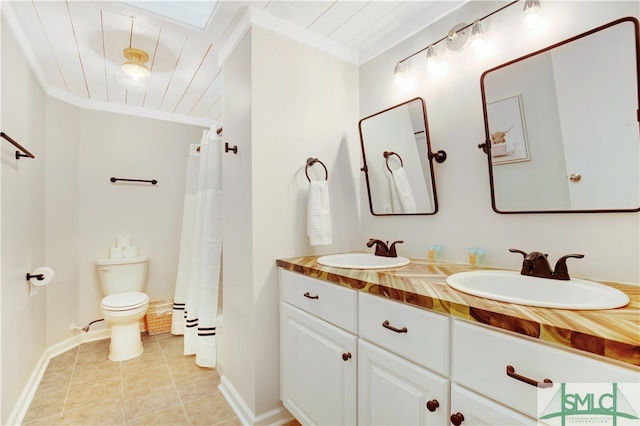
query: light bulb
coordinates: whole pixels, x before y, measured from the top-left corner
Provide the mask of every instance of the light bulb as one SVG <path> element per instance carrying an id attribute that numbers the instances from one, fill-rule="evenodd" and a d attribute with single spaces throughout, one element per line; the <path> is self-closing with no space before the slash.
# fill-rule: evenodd
<path id="1" fill-rule="evenodd" d="M 486 41 L 484 39 L 483 31 L 481 25 L 480 20 L 476 20 L 473 24 L 470 39 L 470 47 L 473 52 L 480 55 L 486 53 L 487 49 Z"/>
<path id="2" fill-rule="evenodd" d="M 523 11 L 523 28 L 529 31 L 531 31 L 537 28 L 541 21 L 541 6 L 539 0 L 526 0 Z"/>
<path id="3" fill-rule="evenodd" d="M 442 77 L 445 73 L 445 68 L 441 62 L 439 61 L 435 52 L 435 48 L 432 43 L 427 49 L 427 53 L 425 63 L 425 71 L 430 75 L 437 77 Z"/>
<path id="4" fill-rule="evenodd" d="M 394 70 L 394 79 L 393 81 L 394 85 L 399 87 L 403 86 L 403 85 L 405 81 L 404 71 L 404 67 L 402 63 L 398 62 L 395 67 Z"/>

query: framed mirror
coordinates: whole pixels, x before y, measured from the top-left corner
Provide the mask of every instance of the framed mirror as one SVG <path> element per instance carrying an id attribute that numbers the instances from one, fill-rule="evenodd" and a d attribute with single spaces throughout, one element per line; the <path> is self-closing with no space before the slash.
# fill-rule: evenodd
<path id="1" fill-rule="evenodd" d="M 446 159 L 446 152 L 431 153 L 425 103 L 422 98 L 415 98 L 359 120 L 359 127 L 363 160 L 364 165 L 361 170 L 365 173 L 370 209 L 372 215 L 434 215 L 438 209 L 433 161 L 441 162 Z"/>
<path id="2" fill-rule="evenodd" d="M 493 210 L 499 213 L 627 212 L 640 211 L 640 177 L 639 90 L 640 46 L 637 18 L 623 18 L 486 71 L 481 75 L 481 87 L 485 125 L 485 143 L 479 146 L 487 153 Z"/>

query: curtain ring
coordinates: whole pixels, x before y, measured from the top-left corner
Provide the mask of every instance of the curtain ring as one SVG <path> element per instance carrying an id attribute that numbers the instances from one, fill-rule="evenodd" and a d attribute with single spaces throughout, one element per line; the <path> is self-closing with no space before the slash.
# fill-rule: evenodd
<path id="1" fill-rule="evenodd" d="M 328 180 L 328 171 L 324 163 L 317 158 L 315 158 L 309 157 L 306 162 L 305 173 L 306 176 L 309 182 L 311 180 L 308 174 L 308 168 L 316 163 L 320 163 L 323 167 L 325 171 L 325 176 L 326 174 L 325 180 Z"/>
<path id="2" fill-rule="evenodd" d="M 389 157 L 393 155 L 397 156 L 400 161 L 401 167 L 403 167 L 403 161 L 401 157 L 396 153 L 392 151 L 384 151 L 383 155 L 386 160 L 386 166 L 388 170 L 392 173 L 394 173 L 393 172 L 389 166 Z"/>

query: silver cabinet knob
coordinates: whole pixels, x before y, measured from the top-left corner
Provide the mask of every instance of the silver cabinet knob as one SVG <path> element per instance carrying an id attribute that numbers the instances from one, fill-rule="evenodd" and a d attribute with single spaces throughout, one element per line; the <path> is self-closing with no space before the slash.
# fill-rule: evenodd
<path id="1" fill-rule="evenodd" d="M 581 175 L 578 173 L 572 173 L 569 177 L 569 179 L 570 181 L 576 183 L 574 182 L 579 182 L 581 179 Z"/>

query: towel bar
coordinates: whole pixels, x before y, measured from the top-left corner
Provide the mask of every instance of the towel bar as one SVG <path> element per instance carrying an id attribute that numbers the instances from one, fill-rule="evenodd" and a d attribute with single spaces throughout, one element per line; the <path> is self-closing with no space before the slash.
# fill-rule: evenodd
<path id="1" fill-rule="evenodd" d="M 35 158 L 35 156 L 23 147 L 9 136 L 3 132 L 0 132 L 0 136 L 8 141 L 14 146 L 18 149 L 15 154 L 16 161 L 22 157 Z"/>
<path id="2" fill-rule="evenodd" d="M 309 157 L 306 162 L 305 173 L 306 176 L 309 182 L 311 180 L 308 174 L 308 168 L 316 163 L 320 163 L 323 167 L 325 171 L 325 176 L 326 174 L 325 180 L 328 180 L 328 171 L 324 163 L 317 158 L 315 158 Z"/>
<path id="3" fill-rule="evenodd" d="M 137 182 L 150 183 L 153 185 L 155 185 L 159 182 L 156 180 L 149 180 L 133 179 L 119 178 L 111 177 L 110 180 L 113 184 L 114 183 L 118 181 Z"/>

